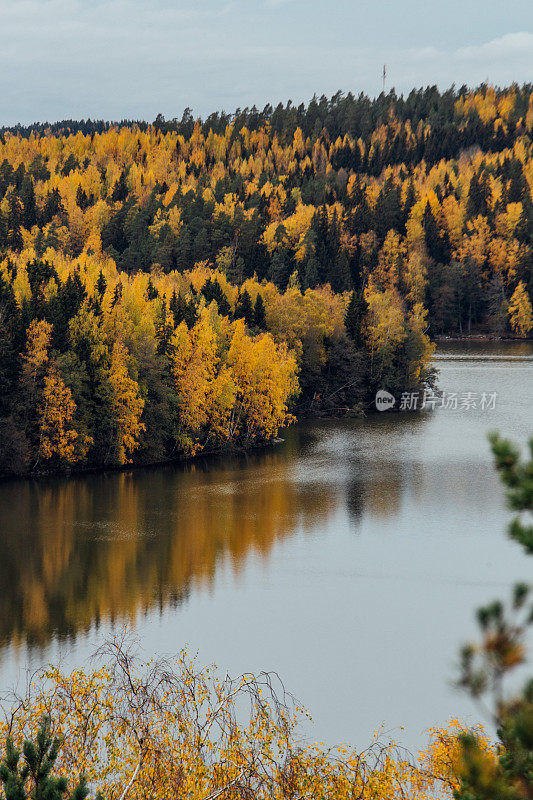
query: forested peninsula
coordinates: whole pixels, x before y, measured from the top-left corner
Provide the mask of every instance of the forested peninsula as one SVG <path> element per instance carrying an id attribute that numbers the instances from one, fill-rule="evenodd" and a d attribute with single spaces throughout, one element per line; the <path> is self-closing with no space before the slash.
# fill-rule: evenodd
<path id="1" fill-rule="evenodd" d="M 73 121 L 0 129 L 0 476 L 80 468 L 147 464 L 224 448 L 245 447 L 270 440 L 298 414 L 350 412 L 369 402 L 376 390 L 415 391 L 433 384 L 433 337 L 477 332 L 524 337 L 532 330 L 533 262 L 533 86 L 497 90 L 488 86 L 439 92 L 434 86 L 399 97 L 392 91 L 373 100 L 352 94 L 315 98 L 307 105 L 254 108 L 195 120 L 188 108 L 180 120 L 103 122 Z"/>

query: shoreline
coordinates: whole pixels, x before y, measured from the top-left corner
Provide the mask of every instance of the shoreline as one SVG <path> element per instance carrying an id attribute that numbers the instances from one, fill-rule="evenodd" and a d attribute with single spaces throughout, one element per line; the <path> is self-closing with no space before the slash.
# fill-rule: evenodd
<path id="1" fill-rule="evenodd" d="M 482 333 L 478 334 L 471 334 L 459 336 L 447 335 L 437 336 L 432 339 L 432 343 L 455 341 L 460 342 L 483 341 L 506 342 L 533 342 L 533 336 L 523 337 L 518 337 L 510 335 L 498 336 L 494 334 Z"/>
<path id="2" fill-rule="evenodd" d="M 143 463 L 133 463 L 122 465 L 93 465 L 50 470 L 40 470 L 31 472 L 0 476 L 0 484 L 18 481 L 38 481 L 53 478 L 68 478 L 86 475 L 146 470 L 175 465 L 199 462 L 203 459 L 213 460 L 217 458 L 233 456 L 245 456 L 256 451 L 266 451 L 285 441 L 282 437 L 276 436 L 269 440 L 255 443 L 245 447 L 240 446 L 223 447 L 205 450 L 193 455 L 180 454 L 174 457 Z M 528 337 L 498 336 L 486 333 L 457 336 L 443 336 L 435 337 L 432 341 L 436 344 L 450 342 L 533 342 L 533 336 Z M 361 409 L 360 413 L 354 414 L 352 409 L 343 409 L 344 413 L 324 412 L 317 410 L 313 412 L 304 412 L 296 418 L 296 424 L 312 420 L 331 419 L 352 416 L 359 418 L 365 415 L 365 410 Z"/>
<path id="3" fill-rule="evenodd" d="M 246 456 L 256 451 L 270 449 L 286 441 L 281 437 L 277 436 L 269 440 L 254 444 L 247 447 L 231 447 L 206 450 L 193 455 L 187 455 L 183 454 L 175 457 L 142 463 L 133 463 L 121 465 L 100 465 L 73 467 L 65 469 L 43 470 L 10 475 L 0 476 L 0 485 L 18 481 L 40 481 L 48 479 L 65 478 L 72 478 L 85 475 L 112 473 L 123 473 L 132 471 L 149 470 L 167 466 L 198 462 L 203 458 L 211 460 L 218 458 L 233 456 Z"/>

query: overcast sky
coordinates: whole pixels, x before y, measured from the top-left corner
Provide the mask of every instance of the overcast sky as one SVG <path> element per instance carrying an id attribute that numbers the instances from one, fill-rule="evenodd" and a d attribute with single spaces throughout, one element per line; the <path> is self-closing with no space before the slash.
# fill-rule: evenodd
<path id="1" fill-rule="evenodd" d="M 140 118 L 152 121 L 159 111 L 167 117 L 180 116 L 187 105 L 203 117 L 212 111 L 291 100 L 307 102 L 314 93 L 330 95 L 338 90 L 379 94 L 383 64 L 387 63 L 387 85 L 402 93 L 423 85 L 477 84 L 485 80 L 498 84 L 533 82 L 533 0 L 388 0 L 195 0 L 0 0 L 0 124 L 78 118 Z"/>

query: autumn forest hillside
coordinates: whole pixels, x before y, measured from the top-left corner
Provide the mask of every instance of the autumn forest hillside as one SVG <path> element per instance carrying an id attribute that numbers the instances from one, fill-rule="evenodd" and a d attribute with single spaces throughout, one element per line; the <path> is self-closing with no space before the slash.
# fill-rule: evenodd
<path id="1" fill-rule="evenodd" d="M 0 475 L 73 467 L 147 463 L 229 446 L 245 447 L 271 438 L 298 413 L 351 411 L 367 404 L 378 387 L 395 392 L 420 389 L 432 382 L 432 337 L 477 332 L 525 337 L 532 330 L 533 262 L 533 86 L 496 90 L 488 86 L 440 92 L 434 87 L 399 97 L 393 92 L 375 99 L 347 94 L 313 99 L 308 105 L 255 108 L 195 120 L 187 108 L 181 119 L 108 123 L 87 120 L 0 129 Z"/>

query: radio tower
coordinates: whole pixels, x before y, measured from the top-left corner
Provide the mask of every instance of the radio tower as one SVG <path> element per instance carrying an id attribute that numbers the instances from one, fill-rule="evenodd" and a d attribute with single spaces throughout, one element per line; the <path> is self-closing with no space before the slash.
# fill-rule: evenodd
<path id="1" fill-rule="evenodd" d="M 385 92 L 386 74 L 386 64 L 384 64 L 383 69 L 383 93 Z"/>

